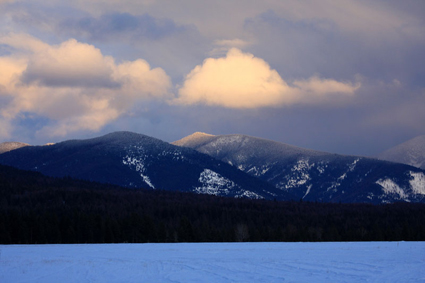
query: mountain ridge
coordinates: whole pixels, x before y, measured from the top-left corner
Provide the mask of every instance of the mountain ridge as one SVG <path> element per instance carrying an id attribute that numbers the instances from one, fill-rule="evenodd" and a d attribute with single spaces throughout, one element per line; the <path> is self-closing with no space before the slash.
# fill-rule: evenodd
<path id="1" fill-rule="evenodd" d="M 29 144 L 20 142 L 2 142 L 4 143 L 0 143 L 0 154 L 23 147 L 27 146 L 31 146 Z"/>
<path id="2" fill-rule="evenodd" d="M 68 140 L 51 145 L 23 147 L 0 154 L 0 163 L 26 170 L 38 171 L 48 176 L 59 177 L 69 176 L 73 178 L 112 184 L 133 188 L 143 187 L 153 189 L 184 191 L 222 196 L 284 200 L 295 199 L 325 202 L 364 202 L 368 203 L 415 202 L 425 202 L 425 171 L 408 165 L 364 157 L 333 154 L 294 146 L 275 141 L 238 134 L 230 135 L 213 135 L 197 132 L 180 140 L 170 143 L 141 134 L 125 131 L 120 131 L 93 138 Z"/>
<path id="3" fill-rule="evenodd" d="M 425 192 L 424 171 L 410 166 L 371 158 L 347 155 L 341 155 L 305 149 L 274 141 L 243 135 L 235 135 L 207 136 L 192 135 L 172 143 L 180 146 L 192 148 L 237 167 L 238 169 L 268 182 L 282 191 L 287 191 L 301 199 L 317 201 L 367 202 L 378 203 L 400 201 L 425 201 Z"/>
<path id="4" fill-rule="evenodd" d="M 406 164 L 423 169 L 425 169 L 425 135 L 421 135 L 404 142 L 393 147 L 375 156 L 382 160 L 384 160 Z"/>
<path id="5" fill-rule="evenodd" d="M 17 149 L 0 155 L 0 163 L 26 170 L 38 171 L 48 176 L 59 177 L 69 176 L 73 178 L 112 184 L 134 188 L 142 187 L 149 188 L 212 194 L 222 196 L 257 198 L 270 198 L 276 194 L 276 189 L 267 183 L 245 174 L 227 164 L 192 149 L 175 146 L 161 140 L 144 135 L 125 131 L 120 131 L 89 139 L 64 141 L 48 146 L 34 146 Z M 280 194 L 281 199 L 287 198 Z"/>

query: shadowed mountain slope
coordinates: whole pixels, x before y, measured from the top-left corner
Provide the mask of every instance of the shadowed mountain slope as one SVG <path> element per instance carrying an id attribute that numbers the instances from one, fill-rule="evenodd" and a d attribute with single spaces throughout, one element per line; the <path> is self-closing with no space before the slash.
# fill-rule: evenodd
<path id="1" fill-rule="evenodd" d="M 192 192 L 233 197 L 290 199 L 290 193 L 276 195 L 280 192 L 268 183 L 248 175 L 225 163 L 191 149 L 178 147 L 154 138 L 139 134 L 128 132 L 115 132 L 101 137 L 84 140 L 70 140 L 47 146 L 34 146 L 17 149 L 0 155 L 0 164 L 16 167 L 20 169 L 38 171 L 48 176 L 61 177 L 68 176 L 79 179 L 114 184 L 126 187 L 135 188 L 143 187 L 157 189 Z"/>
<path id="2" fill-rule="evenodd" d="M 312 201 L 335 202 L 360 202 L 381 203 L 402 201 L 411 202 L 425 202 L 425 175 L 423 170 L 406 165 L 357 156 L 347 156 L 316 151 L 269 140 L 243 135 L 223 135 L 215 136 L 202 133 L 196 133 L 173 143 L 173 144 L 194 149 L 230 164 L 247 173 L 271 184 L 282 192 L 288 192 L 300 199 Z"/>

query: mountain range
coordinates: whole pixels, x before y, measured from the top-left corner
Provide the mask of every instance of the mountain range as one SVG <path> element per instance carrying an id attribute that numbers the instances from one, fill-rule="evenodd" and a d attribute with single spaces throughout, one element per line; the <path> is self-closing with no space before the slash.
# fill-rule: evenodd
<path id="1" fill-rule="evenodd" d="M 96 138 L 84 140 L 70 140 L 51 145 L 37 146 L 26 146 L 0 154 L 0 164 L 12 166 L 20 169 L 38 171 L 48 176 L 59 177 L 67 177 L 117 185 L 132 188 L 146 188 L 211 194 L 221 196 L 256 198 L 260 199 L 264 198 L 269 199 L 276 196 L 280 199 L 292 198 L 289 193 L 278 195 L 279 191 L 271 185 L 257 178 L 250 176 L 228 164 L 191 149 L 179 147 L 157 139 L 143 135 L 129 132 L 117 132 Z"/>
<path id="2" fill-rule="evenodd" d="M 198 132 L 172 143 L 173 144 L 194 149 L 230 164 L 247 173 L 271 184 L 282 192 L 288 192 L 300 199 L 311 201 L 332 202 L 359 202 L 382 203 L 398 201 L 425 202 L 425 172 L 412 166 L 365 157 L 340 155 L 306 149 L 269 140 L 242 135 L 220 135 L 216 136 Z"/>
<path id="3" fill-rule="evenodd" d="M 243 135 L 222 135 L 216 136 L 203 133 L 195 133 L 171 144 L 145 135 L 128 132 L 116 132 L 95 138 L 83 140 L 70 140 L 51 145 L 37 146 L 22 146 L 0 154 L 0 164 L 12 166 L 20 169 L 36 171 L 49 176 L 58 177 L 66 177 L 112 184 L 132 188 L 145 188 L 199 193 L 242 198 L 358 203 L 425 202 L 425 171 L 408 165 L 364 157 L 341 155 L 306 149 L 274 141 Z"/>

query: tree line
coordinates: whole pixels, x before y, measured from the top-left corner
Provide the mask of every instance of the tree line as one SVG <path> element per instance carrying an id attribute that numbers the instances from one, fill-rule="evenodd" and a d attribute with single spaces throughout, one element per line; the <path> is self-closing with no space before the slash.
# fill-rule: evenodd
<path id="1" fill-rule="evenodd" d="M 178 192 L 142 189 L 133 190 L 115 186 L 65 178 L 50 178 L 37 173 L 18 170 L 8 167 L 0 166 L 0 244 L 88 243 L 116 243 L 179 242 L 224 242 L 249 241 L 425 241 L 425 204 L 396 203 L 383 205 L 323 203 L 296 201 L 273 201 L 229 198 Z"/>

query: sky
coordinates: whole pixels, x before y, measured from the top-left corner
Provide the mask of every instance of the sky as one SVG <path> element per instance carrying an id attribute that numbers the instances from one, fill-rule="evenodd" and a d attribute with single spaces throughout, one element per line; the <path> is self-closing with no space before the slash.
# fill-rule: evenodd
<path id="1" fill-rule="evenodd" d="M 229 1 L 169 0 L 0 0 L 0 141 L 19 141 L 35 145 L 72 139 L 91 138 L 115 131 L 132 131 L 171 142 L 198 131 L 213 134 L 244 134 L 278 141 L 302 147 L 334 153 L 356 155 L 373 155 L 414 137 L 425 134 L 425 4 L 423 0 L 263 0 L 233 0 Z"/>

